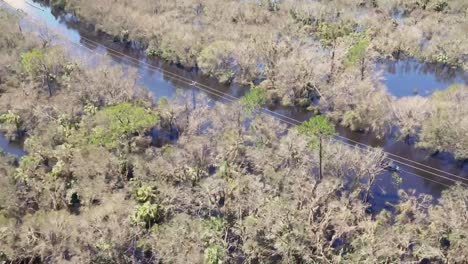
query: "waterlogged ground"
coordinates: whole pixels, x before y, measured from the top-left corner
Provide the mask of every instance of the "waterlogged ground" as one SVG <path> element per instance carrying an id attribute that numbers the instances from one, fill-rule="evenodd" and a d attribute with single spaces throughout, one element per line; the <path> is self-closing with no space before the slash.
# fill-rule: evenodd
<path id="1" fill-rule="evenodd" d="M 55 15 L 49 7 L 23 0 L 5 0 L 15 8 L 21 10 L 27 15 L 47 26 L 48 30 L 60 36 L 78 58 L 90 60 L 100 60 L 96 53 L 110 56 L 112 64 L 122 65 L 135 70 L 139 76 L 139 83 L 149 89 L 156 97 L 173 96 L 180 90 L 196 93 L 201 92 L 216 101 L 226 101 L 210 92 L 197 89 L 188 82 L 173 77 L 174 74 L 212 87 L 216 90 L 240 98 L 248 89 L 237 84 L 225 85 L 220 84 L 215 80 L 202 75 L 195 70 L 189 71 L 156 59 L 149 59 L 139 50 L 112 42 L 112 38 L 106 35 L 96 33 L 91 29 L 78 23 L 71 15 Z M 443 156 L 431 157 L 426 151 L 417 149 L 391 137 L 377 138 L 372 135 L 353 132 L 346 128 L 338 127 L 339 135 L 350 139 L 346 142 L 351 144 L 355 141 L 375 147 L 381 147 L 386 151 L 402 157 L 436 169 L 429 169 L 413 163 L 405 168 L 405 172 L 401 172 L 402 181 L 401 185 L 394 185 L 391 173 L 384 173 L 378 180 L 373 192 L 376 198 L 372 201 L 374 209 L 378 210 L 384 208 L 389 203 L 398 202 L 397 190 L 401 188 L 407 190 L 414 189 L 419 193 L 425 193 L 430 194 L 437 198 L 445 187 L 433 181 L 437 181 L 447 184 L 452 181 L 442 179 L 435 175 L 440 174 L 450 177 L 446 172 L 463 177 L 468 177 L 468 163 L 458 163 L 449 156 Z M 384 74 L 384 81 L 390 93 L 398 97 L 413 95 L 416 91 L 419 95 L 428 95 L 437 89 L 444 89 L 454 83 L 461 82 L 467 83 L 468 78 L 459 72 L 437 67 L 433 68 L 425 66 L 413 60 L 402 60 L 395 63 L 387 63 L 378 65 Z M 292 107 L 271 106 L 271 110 L 278 114 L 301 121 L 307 120 L 312 114 Z M 3 137 L 0 141 L 7 153 L 23 155 L 16 149 L 11 150 Z M 25 19 L 25 24 L 33 25 Z"/>
<path id="2" fill-rule="evenodd" d="M 5 153 L 8 154 L 20 157 L 25 155 L 26 153 L 22 148 L 22 147 L 20 144 L 10 143 L 3 133 L 0 133 L 0 151 Z"/>

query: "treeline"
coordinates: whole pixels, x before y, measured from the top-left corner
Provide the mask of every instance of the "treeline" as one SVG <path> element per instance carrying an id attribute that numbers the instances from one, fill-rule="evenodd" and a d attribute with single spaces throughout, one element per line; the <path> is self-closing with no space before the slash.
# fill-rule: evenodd
<path id="1" fill-rule="evenodd" d="M 402 262 L 465 263 L 468 256 L 465 246 L 468 242 L 468 191 L 460 186 L 451 187 L 434 205 L 432 197 L 400 192 L 401 203 L 391 206 L 393 212 L 385 210 L 378 214 L 369 213 L 370 190 L 381 173 L 384 156 L 381 151 L 366 152 L 335 143 L 328 138 L 335 132 L 326 117 L 316 117 L 297 129 L 290 129 L 270 117 L 259 114 L 255 111 L 266 99 L 266 92 L 256 88 L 240 102 L 232 105 L 208 104 L 205 98 L 196 98 L 195 104 L 183 95 L 173 99 L 162 99 L 156 102 L 135 84 L 136 76 L 120 68 L 103 65 L 91 70 L 70 59 L 60 47 L 41 43 L 19 31 L 16 18 L 0 11 L 1 36 L 8 36 L 0 40 L 1 65 L 0 102 L 1 127 L 13 141 L 25 139 L 24 146 L 28 154 L 20 159 L 6 155 L 0 156 L 0 261 L 8 263 L 342 263 L 389 263 Z"/>
<path id="2" fill-rule="evenodd" d="M 88 0 L 68 1 L 52 1 L 52 5 L 77 15 L 83 23 L 91 24 L 99 31 L 103 31 L 115 37 L 116 41 L 127 43 L 134 41 L 143 45 L 148 55 L 155 56 L 189 67 L 198 67 L 205 73 L 216 77 L 223 82 L 234 81 L 244 83 L 261 82 L 259 86 L 267 92 L 270 103 L 301 106 L 325 113 L 336 122 L 356 130 L 372 131 L 380 136 L 388 132 L 396 125 L 400 127 L 398 137 L 421 143 L 418 145 L 436 151 L 447 151 L 455 154 L 456 158 L 462 160 L 468 158 L 468 145 L 465 139 L 468 132 L 467 121 L 468 106 L 459 97 L 466 98 L 468 93 L 466 86 L 457 86 L 441 96 L 435 95 L 429 100 L 417 97 L 397 99 L 389 95 L 376 72 L 375 62 L 380 59 L 398 58 L 404 56 L 468 69 L 466 54 L 468 47 L 465 41 L 468 3 L 462 0 L 445 1 L 441 0 L 306 1 L 272 0 L 233 1 L 229 0 L 191 1 L 106 0 L 97 2 Z M 321 96 L 318 108 L 311 105 L 311 98 Z M 439 133 L 441 127 L 448 127 L 447 132 Z M 449 120 L 447 124 L 440 125 L 439 120 Z"/>

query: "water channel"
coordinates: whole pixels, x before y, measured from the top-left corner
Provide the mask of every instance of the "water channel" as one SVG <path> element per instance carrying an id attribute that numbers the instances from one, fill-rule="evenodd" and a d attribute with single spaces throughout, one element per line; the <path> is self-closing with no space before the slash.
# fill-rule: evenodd
<path id="1" fill-rule="evenodd" d="M 50 8 L 37 3 L 23 0 L 3 0 L 16 9 L 21 10 L 29 17 L 42 23 L 68 41 L 80 45 L 74 47 L 81 56 L 99 59 L 94 53 L 105 54 L 109 56 L 113 64 L 123 65 L 135 69 L 140 77 L 139 82 L 151 91 L 158 97 L 165 96 L 169 97 L 174 95 L 179 89 L 204 93 L 213 100 L 220 101 L 220 97 L 199 90 L 190 84 L 172 76 L 176 74 L 213 88 L 221 92 L 237 97 L 242 96 L 249 88 L 237 84 L 223 85 L 214 79 L 204 76 L 194 69 L 188 70 L 161 60 L 146 57 L 143 52 L 130 46 L 113 42 L 112 38 L 105 34 L 96 32 L 88 26 L 84 25 L 69 15 L 57 14 Z M 394 186 L 390 172 L 386 172 L 379 178 L 373 191 L 374 195 L 373 204 L 375 209 L 383 208 L 387 202 L 398 202 L 397 192 L 399 188 L 407 190 L 414 189 L 419 193 L 430 194 L 437 198 L 446 187 L 438 183 L 453 184 L 451 180 L 456 176 L 464 178 L 468 184 L 468 162 L 455 161 L 451 155 L 442 154 L 433 156 L 426 151 L 396 140 L 391 136 L 378 138 L 370 134 L 354 132 L 342 127 L 337 127 L 340 136 L 348 138 L 347 143 L 355 144 L 357 142 L 375 147 L 381 147 L 387 152 L 392 154 L 392 158 L 408 164 L 399 166 L 405 169 L 401 172 L 402 182 L 399 186 Z M 463 77 L 463 73 L 457 73 L 449 78 L 442 78 L 444 72 L 428 70 L 410 59 L 408 67 L 408 61 L 397 62 L 393 65 L 387 64 L 378 66 L 383 70 L 386 77 L 385 83 L 390 90 L 395 89 L 395 97 L 412 95 L 415 90 L 422 95 L 427 95 L 439 88 L 445 88 L 454 82 L 462 82 L 467 83 L 467 77 Z M 307 120 L 312 114 L 301 109 L 290 107 L 270 106 L 269 109 L 279 114 L 301 121 Z M 2 148 L 7 152 L 11 149 L 3 137 L 0 142 Z M 17 150 L 11 150 L 11 154 L 25 154 Z M 163 70 L 150 69 L 148 65 L 152 65 Z M 0 1 L 0 7 L 7 8 L 6 4 Z M 131 62 L 127 56 L 136 59 Z M 402 84 L 407 85 L 401 89 Z"/>

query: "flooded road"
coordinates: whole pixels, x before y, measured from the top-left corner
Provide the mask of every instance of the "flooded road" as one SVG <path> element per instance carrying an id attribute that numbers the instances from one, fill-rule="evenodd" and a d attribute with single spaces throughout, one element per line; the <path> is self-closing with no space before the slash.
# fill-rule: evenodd
<path id="1" fill-rule="evenodd" d="M 95 32 L 91 27 L 84 25 L 69 15 L 57 14 L 48 7 L 23 0 L 4 0 L 9 4 L 25 13 L 24 24 L 30 18 L 39 21 L 70 43 L 74 43 L 77 56 L 98 59 L 95 53 L 107 55 L 111 58 L 112 63 L 135 69 L 139 76 L 139 83 L 147 88 L 158 97 L 164 96 L 169 97 L 175 95 L 178 90 L 191 91 L 195 93 L 200 92 L 217 101 L 230 101 L 219 97 L 221 93 L 238 98 L 247 92 L 249 88 L 237 84 L 225 85 L 201 74 L 195 69 L 188 70 L 160 60 L 149 58 L 139 49 L 132 48 L 131 45 L 125 45 L 113 42 L 113 38 L 105 34 Z M 398 162 L 399 167 L 404 168 L 401 172 L 402 182 L 399 186 L 394 185 L 390 173 L 385 173 L 380 177 L 374 190 L 375 197 L 373 204 L 375 208 L 382 208 L 386 202 L 393 202 L 398 201 L 397 189 L 414 189 L 419 193 L 424 193 L 439 197 L 442 190 L 447 189 L 446 185 L 453 184 L 454 179 L 468 182 L 468 163 L 457 162 L 449 155 L 431 156 L 428 152 L 396 140 L 392 137 L 378 138 L 370 134 L 353 132 L 346 128 L 338 127 L 339 139 L 349 144 L 357 146 L 363 144 L 382 148 L 389 153 L 389 157 Z M 272 115 L 299 123 L 311 117 L 311 113 L 298 108 L 291 107 L 271 106 Z M 198 85 L 192 85 L 188 80 L 193 80 Z M 401 78 L 395 75 L 395 79 Z M 414 81 L 418 82 L 416 76 Z"/>

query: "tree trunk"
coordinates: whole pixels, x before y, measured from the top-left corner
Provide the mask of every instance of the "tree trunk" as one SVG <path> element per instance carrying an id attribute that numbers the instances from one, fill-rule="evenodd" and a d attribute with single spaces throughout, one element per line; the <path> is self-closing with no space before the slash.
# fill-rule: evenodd
<path id="1" fill-rule="evenodd" d="M 46 80 L 49 96 L 50 97 L 52 97 L 52 89 L 49 76 L 45 77 L 47 78 L 47 82 Z"/>
<path id="2" fill-rule="evenodd" d="M 48 74 L 44 74 L 43 78 L 42 79 L 42 88 L 46 87 L 48 91 L 49 97 L 52 97 L 52 90 L 49 77 Z"/>
<path id="3" fill-rule="evenodd" d="M 370 195 L 371 189 L 375 180 L 375 176 L 371 176 L 369 180 L 365 195 L 363 202 L 365 203 L 368 202 L 369 197 Z"/>
<path id="4" fill-rule="evenodd" d="M 364 79 L 365 67 L 365 57 L 363 57 L 361 61 L 361 81 L 365 80 Z"/>
<path id="5" fill-rule="evenodd" d="M 335 54 L 335 43 L 333 43 L 332 50 L 331 60 L 330 71 L 329 76 L 328 83 L 331 83 L 334 73 L 335 63 L 334 64 Z"/>
<path id="6" fill-rule="evenodd" d="M 322 173 L 322 153 L 323 155 L 322 150 L 323 152 L 322 147 L 322 137 L 320 137 L 319 140 L 319 181 L 321 181 L 323 176 Z"/>

